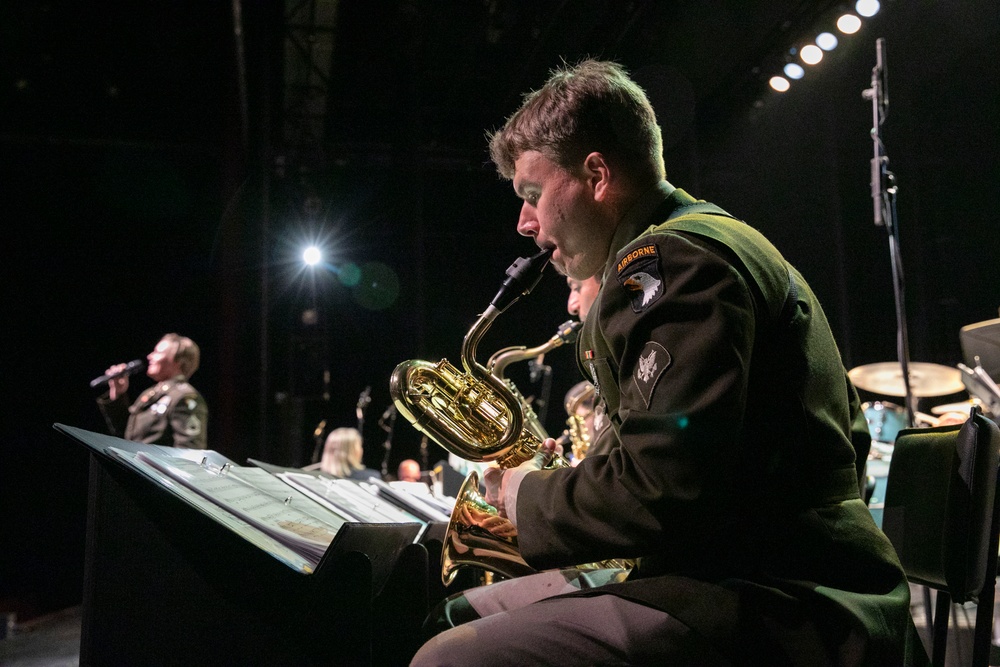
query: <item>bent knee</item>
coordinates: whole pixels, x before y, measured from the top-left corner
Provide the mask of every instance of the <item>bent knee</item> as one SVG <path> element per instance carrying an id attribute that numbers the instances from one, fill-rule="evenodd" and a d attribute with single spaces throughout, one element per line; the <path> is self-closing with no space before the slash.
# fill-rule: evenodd
<path id="1" fill-rule="evenodd" d="M 482 658 L 483 648 L 482 640 L 474 630 L 466 626 L 460 626 L 445 631 L 433 637 L 424 644 L 417 652 L 410 663 L 411 667 L 445 667 L 450 665 L 461 666 L 476 664 Z"/>

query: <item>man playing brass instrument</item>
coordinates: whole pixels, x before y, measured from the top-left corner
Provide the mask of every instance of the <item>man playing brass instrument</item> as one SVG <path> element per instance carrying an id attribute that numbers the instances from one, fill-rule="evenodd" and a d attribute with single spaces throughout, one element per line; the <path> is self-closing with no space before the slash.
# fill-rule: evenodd
<path id="1" fill-rule="evenodd" d="M 577 465 L 587 454 L 607 453 L 607 450 L 616 440 L 612 429 L 608 428 L 608 421 L 604 415 L 603 406 L 595 403 L 593 384 L 585 380 L 576 384 L 567 392 L 564 403 L 568 416 L 567 422 L 569 426 L 566 436 L 570 439 L 573 465 Z M 570 292 L 567 302 L 567 311 L 584 321 L 600 290 L 600 282 L 595 276 L 580 281 L 568 276 L 566 279 Z"/>
<path id="2" fill-rule="evenodd" d="M 577 467 L 541 470 L 555 443 L 549 438 L 535 458 L 512 469 L 486 471 L 487 500 L 515 525 L 522 557 L 539 571 L 614 558 L 639 559 L 628 580 L 551 597 L 552 592 L 505 601 L 507 581 L 483 589 L 498 600 L 488 614 L 435 636 L 415 655 L 413 665 L 643 664 L 900 665 L 927 661 L 909 618 L 909 587 L 894 551 L 860 498 L 849 429 L 859 405 L 823 311 L 805 279 L 758 232 L 709 203 L 698 201 L 665 180 L 660 130 L 646 94 L 615 63 L 588 61 L 556 71 L 491 138 L 491 157 L 523 202 L 516 230 L 553 252 L 551 262 L 563 274 L 578 281 L 597 275 L 602 285 L 577 344 L 580 359 L 619 440 L 607 454 L 587 456 Z"/>

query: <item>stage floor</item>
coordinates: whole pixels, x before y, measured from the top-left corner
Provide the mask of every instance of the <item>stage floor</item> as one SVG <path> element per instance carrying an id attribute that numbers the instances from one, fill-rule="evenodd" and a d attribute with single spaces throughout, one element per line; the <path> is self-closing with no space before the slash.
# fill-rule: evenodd
<path id="1" fill-rule="evenodd" d="M 7 667 L 74 667 L 79 665 L 79 648 L 81 632 L 81 611 L 79 607 L 74 607 L 21 624 L 15 624 L 5 639 L 0 640 L 0 665 Z M 949 636 L 949 647 L 946 665 L 957 667 L 971 663 L 972 624 L 975 618 L 976 605 L 968 604 L 953 610 L 952 626 Z M 911 585 L 911 611 L 917 628 L 926 645 L 927 631 L 922 588 Z M 990 661 L 992 665 L 1000 665 L 1000 651 L 995 650 L 995 659 Z M 995 616 L 1000 613 L 1000 602 L 995 609 Z M 996 642 L 997 632 L 995 622 L 994 638 Z"/>

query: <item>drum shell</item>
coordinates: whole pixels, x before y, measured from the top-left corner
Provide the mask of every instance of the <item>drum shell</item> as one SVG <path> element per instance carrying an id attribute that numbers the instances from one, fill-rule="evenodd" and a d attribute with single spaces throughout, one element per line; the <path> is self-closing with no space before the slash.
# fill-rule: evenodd
<path id="1" fill-rule="evenodd" d="M 864 403 L 862 407 L 869 429 L 873 441 L 889 444 L 894 443 L 898 432 L 907 426 L 907 418 L 905 409 L 895 404 L 885 401 L 873 401 Z"/>

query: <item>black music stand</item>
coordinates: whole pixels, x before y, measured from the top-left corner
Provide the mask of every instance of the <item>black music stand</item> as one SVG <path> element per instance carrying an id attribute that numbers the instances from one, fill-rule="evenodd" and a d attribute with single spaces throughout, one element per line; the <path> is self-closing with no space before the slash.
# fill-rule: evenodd
<path id="1" fill-rule="evenodd" d="M 965 364 L 970 367 L 975 368 L 977 361 L 994 381 L 1000 383 L 1000 319 L 992 319 L 964 326 L 960 329 L 959 336 L 960 344 Z"/>
<path id="2" fill-rule="evenodd" d="M 420 628 L 427 611 L 427 550 L 414 542 L 421 525 L 345 523 L 312 574 L 300 573 L 106 452 L 108 446 L 135 452 L 149 446 L 58 424 L 55 428 L 91 450 L 90 476 L 80 655 L 81 665 L 194 664 L 233 665 L 260 664 L 330 665 L 405 664 L 421 643 Z M 372 641 L 374 629 L 383 624 L 392 628 L 394 642 Z"/>

